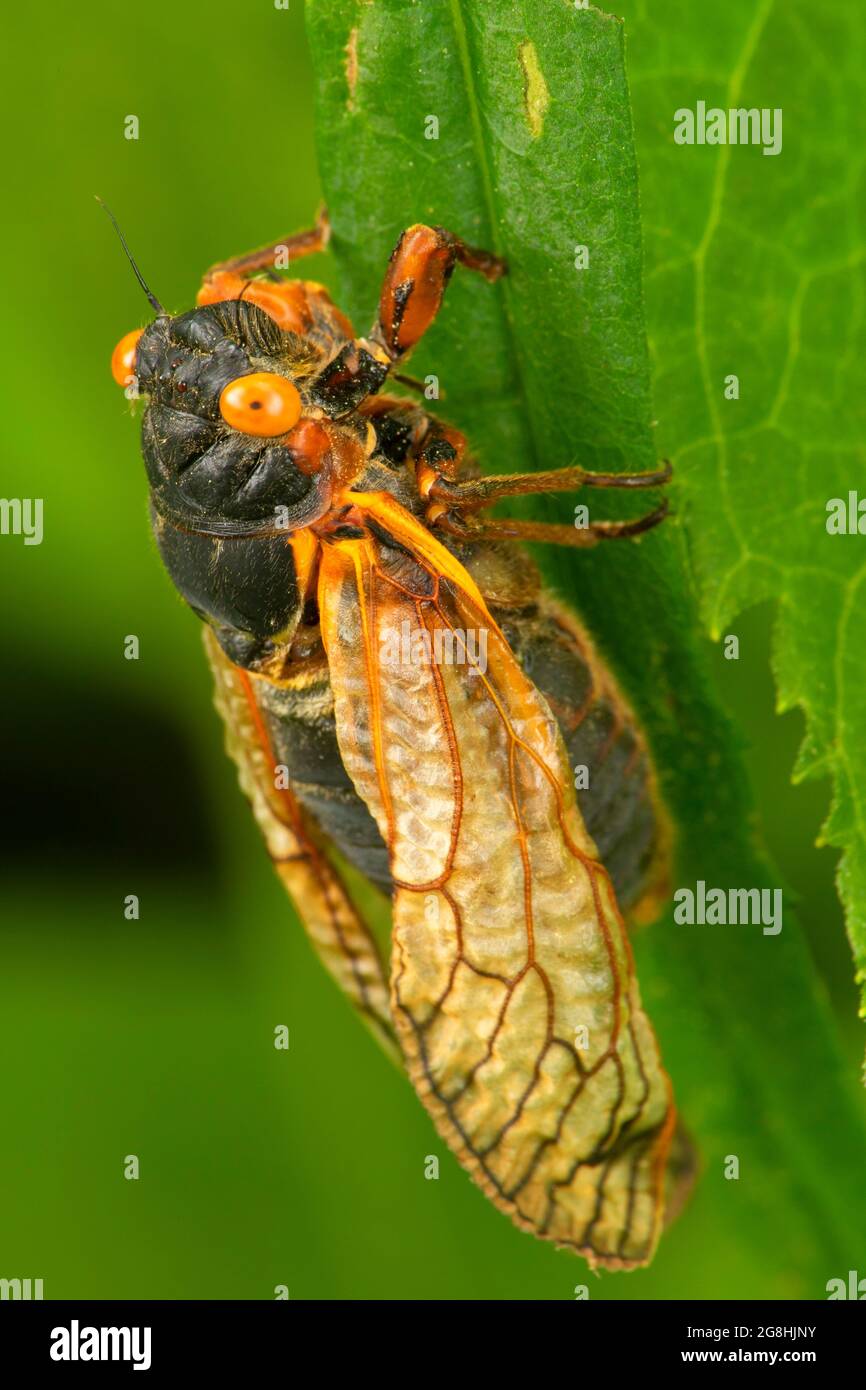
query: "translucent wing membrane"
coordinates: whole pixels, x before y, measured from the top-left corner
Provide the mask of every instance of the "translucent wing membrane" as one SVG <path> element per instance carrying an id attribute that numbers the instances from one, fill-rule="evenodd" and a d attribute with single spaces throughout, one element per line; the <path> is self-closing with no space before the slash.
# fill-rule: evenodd
<path id="1" fill-rule="evenodd" d="M 388 845 L 395 887 L 391 995 L 392 1016 L 412 1080 L 441 1133 L 478 1184 L 517 1224 L 610 1268 L 626 1268 L 651 1259 L 663 1217 L 666 1160 L 676 1124 L 670 1089 L 653 1032 L 641 1006 L 628 942 L 609 879 L 579 814 L 559 728 L 544 699 L 526 678 L 469 577 L 455 559 L 393 502 L 370 496 L 363 501 L 396 543 L 392 546 L 369 535 L 325 542 L 320 570 L 320 609 L 342 759 Z"/>

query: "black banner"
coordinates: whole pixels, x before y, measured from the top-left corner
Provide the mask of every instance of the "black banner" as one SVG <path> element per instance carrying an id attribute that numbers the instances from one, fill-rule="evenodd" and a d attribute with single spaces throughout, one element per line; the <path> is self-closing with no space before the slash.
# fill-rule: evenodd
<path id="1" fill-rule="evenodd" d="M 350 1332 L 353 1316 L 350 1305 L 321 1305 L 321 1326 L 314 1304 L 297 1302 L 11 1302 L 0 1303 L 0 1366 L 65 1378 L 71 1375 L 99 1377 L 101 1370 L 154 1377 L 181 1372 L 221 1376 L 272 1363 L 291 1371 L 292 1347 L 303 1350 L 303 1363 L 312 1371 L 318 1358 L 332 1376 L 344 1348 L 347 1365 L 357 1370 L 357 1342 Z M 619 1302 L 591 1300 L 575 1302 L 557 1318 L 557 1334 L 570 1334 L 575 1376 L 603 1355 L 612 1373 L 739 1365 L 774 1368 L 805 1365 L 825 1377 L 829 1371 L 856 1363 L 866 1327 L 860 1307 L 844 1307 L 842 1302 Z M 492 1311 L 487 1333 L 478 1344 L 478 1356 L 487 1370 L 510 1359 L 512 1336 L 503 1336 L 503 1321 Z M 405 1304 L 404 1322 L 387 1314 L 388 1339 L 400 1341 L 402 1325 L 414 1340 L 412 1304 Z M 426 1340 L 445 1351 L 445 1332 L 434 1333 L 425 1314 Z M 365 1336 L 374 1334 L 375 1307 L 365 1310 Z M 528 1331 L 534 1320 L 524 1304 L 520 1319 Z M 477 1311 L 471 1316 L 477 1333 Z"/>

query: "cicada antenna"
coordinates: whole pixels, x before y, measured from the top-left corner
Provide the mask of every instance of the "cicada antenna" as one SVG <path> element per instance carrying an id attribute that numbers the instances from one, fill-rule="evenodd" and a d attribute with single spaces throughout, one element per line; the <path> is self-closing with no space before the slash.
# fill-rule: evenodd
<path id="1" fill-rule="evenodd" d="M 165 315 L 166 311 L 159 301 L 149 288 L 127 244 L 124 236 L 114 215 L 108 206 L 99 195 L 95 195 L 96 200 L 104 210 L 109 218 L 118 236 L 123 249 L 136 277 L 150 304 L 159 315 Z"/>

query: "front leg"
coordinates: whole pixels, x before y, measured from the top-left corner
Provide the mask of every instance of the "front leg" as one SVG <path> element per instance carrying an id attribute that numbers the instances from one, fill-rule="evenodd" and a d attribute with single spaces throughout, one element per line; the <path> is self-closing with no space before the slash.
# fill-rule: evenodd
<path id="1" fill-rule="evenodd" d="M 472 247 L 443 228 L 416 224 L 403 232 L 391 256 L 381 292 L 378 317 L 370 335 L 372 341 L 382 346 L 392 361 L 396 362 L 412 350 L 436 318 L 450 277 L 457 262 L 483 275 L 492 283 L 506 273 L 506 263 L 494 254 Z"/>
<path id="2" fill-rule="evenodd" d="M 326 366 L 315 383 L 312 398 L 330 414 L 341 414 L 360 407 L 365 399 L 377 393 L 394 366 L 411 351 L 436 318 L 452 271 L 457 261 L 494 282 L 506 272 L 505 262 L 491 253 L 474 248 L 446 230 L 418 224 L 403 232 L 390 258 L 381 293 L 378 317 L 368 338 L 349 340 Z"/>
<path id="3" fill-rule="evenodd" d="M 281 241 L 259 248 L 252 252 L 228 259 L 211 266 L 204 277 L 206 282 L 219 275 L 231 274 L 247 278 L 258 272 L 264 271 L 273 274 L 278 252 L 285 254 L 290 261 L 324 251 L 329 244 L 331 231 L 327 210 L 324 206 L 319 209 L 315 225 L 310 229 L 284 237 Z"/>

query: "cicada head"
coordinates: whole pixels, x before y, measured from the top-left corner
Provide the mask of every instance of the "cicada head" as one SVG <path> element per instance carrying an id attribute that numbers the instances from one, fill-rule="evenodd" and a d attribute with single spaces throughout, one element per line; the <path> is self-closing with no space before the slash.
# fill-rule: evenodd
<path id="1" fill-rule="evenodd" d="M 376 441 L 375 430 L 356 406 L 380 385 L 389 368 L 386 353 L 352 336 L 352 326 L 314 282 L 254 280 L 219 271 L 209 273 L 198 295 L 198 307 L 174 317 L 166 312 L 146 284 L 109 212 L 140 284 L 157 315 L 148 327 L 121 338 L 111 361 L 114 378 L 130 395 L 143 396 L 142 449 L 151 490 L 153 526 L 162 557 L 181 596 L 220 632 L 228 629 L 256 640 L 290 641 L 314 582 L 309 529 L 331 512 L 364 470 Z"/>
<path id="2" fill-rule="evenodd" d="M 303 613 L 315 578 L 308 527 L 328 513 L 336 493 L 362 471 L 369 449 L 369 424 L 356 419 L 343 385 L 343 347 L 352 328 L 318 286 L 317 313 L 309 312 L 305 287 L 289 282 L 245 281 L 227 275 L 208 275 L 194 310 L 169 316 L 147 285 L 110 210 L 106 208 L 138 281 L 157 315 L 148 327 L 124 335 L 112 355 L 112 372 L 118 384 L 147 401 L 142 424 L 142 450 L 150 484 L 153 527 L 163 561 L 182 597 L 237 651 L 290 641 Z"/>
<path id="3" fill-rule="evenodd" d="M 142 450 L 150 486 L 153 527 L 163 561 L 177 589 L 195 611 L 221 633 L 229 631 L 238 642 L 290 641 L 308 598 L 296 561 L 295 540 L 331 508 L 335 487 L 364 460 L 363 442 L 351 427 L 328 419 L 311 392 L 324 356 L 318 344 L 281 327 L 258 305 L 238 299 L 206 304 L 174 317 L 162 312 L 140 333 L 127 335 L 116 347 L 111 366 L 119 385 L 135 382 L 136 394 L 146 399 L 142 428 Z"/>
<path id="4" fill-rule="evenodd" d="M 160 316 L 145 330 L 136 344 L 134 369 L 139 393 L 148 397 L 142 428 L 142 450 L 157 510 L 194 519 L 251 522 L 273 518 L 279 512 L 287 529 L 305 526 L 329 505 L 327 441 L 321 436 L 316 456 L 311 458 L 309 429 L 298 428 L 312 407 L 307 388 L 318 364 L 318 352 L 305 340 L 284 331 L 260 308 L 241 299 L 202 306 L 176 317 Z"/>

